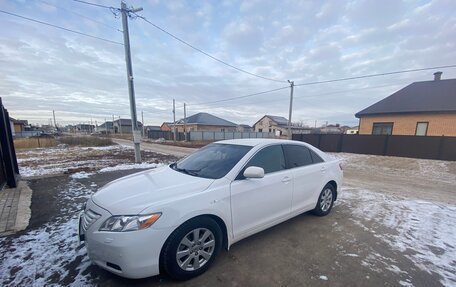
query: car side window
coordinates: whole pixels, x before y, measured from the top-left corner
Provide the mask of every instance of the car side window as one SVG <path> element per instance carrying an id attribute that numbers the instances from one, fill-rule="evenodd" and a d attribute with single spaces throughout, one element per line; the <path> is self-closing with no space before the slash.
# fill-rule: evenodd
<path id="1" fill-rule="evenodd" d="M 311 154 L 311 152 L 308 148 L 304 146 L 294 145 L 284 145 L 283 147 L 287 163 L 287 168 L 293 168 L 300 167 L 312 164 L 313 162 Z"/>
<path id="2" fill-rule="evenodd" d="M 313 162 L 314 163 L 320 163 L 325 161 L 318 155 L 316 153 L 309 149 Z"/>
<path id="3" fill-rule="evenodd" d="M 241 176 L 245 169 L 250 166 L 255 166 L 260 167 L 264 169 L 265 174 L 283 170 L 286 168 L 285 160 L 283 152 L 281 145 L 275 145 L 269 146 L 264 148 L 255 154 L 250 160 L 247 164 L 242 171 Z"/>

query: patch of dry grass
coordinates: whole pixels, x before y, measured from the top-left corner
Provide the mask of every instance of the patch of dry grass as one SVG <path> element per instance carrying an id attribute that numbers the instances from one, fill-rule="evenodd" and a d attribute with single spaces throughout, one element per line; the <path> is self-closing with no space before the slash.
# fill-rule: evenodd
<path id="1" fill-rule="evenodd" d="M 112 139 L 108 137 L 104 137 L 84 136 L 80 136 L 76 137 L 70 136 L 63 136 L 65 137 L 60 137 L 58 140 L 59 143 L 68 145 L 69 146 L 84 146 L 88 147 L 95 146 L 106 146 L 113 145 Z"/>
<path id="2" fill-rule="evenodd" d="M 35 148 L 52 147 L 57 145 L 57 141 L 53 138 L 52 138 L 51 138 L 29 137 L 31 138 L 24 138 L 14 139 L 14 145 L 16 149 L 28 149 Z"/>

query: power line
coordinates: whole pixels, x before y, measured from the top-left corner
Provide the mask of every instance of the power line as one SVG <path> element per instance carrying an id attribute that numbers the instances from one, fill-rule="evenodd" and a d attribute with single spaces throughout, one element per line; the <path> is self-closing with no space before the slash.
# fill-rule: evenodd
<path id="1" fill-rule="evenodd" d="M 210 54 L 200 49 L 185 41 L 171 33 L 151 22 L 146 18 L 135 13 L 132 13 L 135 15 L 151 25 L 157 29 L 163 32 L 185 45 L 199 52 L 216 61 L 236 70 L 243 73 L 259 78 L 266 80 L 277 82 L 282 82 L 286 83 L 287 81 L 270 78 L 253 73 L 237 67 L 226 62 L 213 56 Z"/>
<path id="2" fill-rule="evenodd" d="M 112 9 L 115 8 L 111 6 L 107 6 L 103 5 L 90 2 L 86 1 L 78 0 L 73 0 L 73 1 L 81 3 L 102 8 Z"/>
<path id="3" fill-rule="evenodd" d="M 122 43 L 103 38 L 91 35 L 81 32 L 66 28 L 52 24 L 34 19 L 23 16 L 13 13 L 5 11 L 0 9 L 0 12 L 6 14 L 20 18 L 37 23 L 52 27 L 70 32 L 88 37 L 96 39 L 115 44 L 122 45 L 124 44 Z"/>
<path id="4" fill-rule="evenodd" d="M 327 83 L 344 81 L 357 79 L 370 78 L 374 77 L 390 75 L 397 74 L 422 71 L 437 69 L 453 68 L 456 67 L 456 65 L 447 65 L 445 66 L 430 67 L 426 68 L 414 69 L 398 71 L 375 74 L 372 74 L 360 76 L 336 79 L 310 82 L 299 84 L 294 85 L 297 86 L 303 86 L 319 84 Z"/>
<path id="5" fill-rule="evenodd" d="M 278 88 L 271 90 L 269 90 L 252 94 L 244 95 L 245 96 L 240 96 L 214 101 L 201 103 L 191 104 L 192 106 L 199 105 L 204 105 L 222 102 L 229 101 L 237 99 L 245 98 L 259 95 L 264 94 L 289 88 L 289 86 L 285 86 L 285 87 Z"/>
<path id="6" fill-rule="evenodd" d="M 63 10 L 76 15 L 80 17 L 84 18 L 95 23 L 97 23 L 105 26 L 120 32 L 122 32 L 121 30 L 115 27 L 109 25 L 105 23 L 94 19 L 83 14 L 78 13 L 69 9 L 65 8 L 64 7 L 49 3 L 49 2 L 42 0 L 37 0 L 40 2 L 46 5 L 59 9 Z"/>

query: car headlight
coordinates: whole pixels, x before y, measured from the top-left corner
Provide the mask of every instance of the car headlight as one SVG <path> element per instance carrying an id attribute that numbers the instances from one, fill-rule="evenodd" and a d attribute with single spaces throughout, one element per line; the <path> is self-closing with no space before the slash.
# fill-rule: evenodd
<path id="1" fill-rule="evenodd" d="M 124 232 L 129 231 L 135 231 L 145 229 L 149 227 L 158 220 L 162 213 L 155 213 L 147 215 L 123 216 L 113 216 L 109 218 L 103 223 L 99 229 L 99 231 Z"/>

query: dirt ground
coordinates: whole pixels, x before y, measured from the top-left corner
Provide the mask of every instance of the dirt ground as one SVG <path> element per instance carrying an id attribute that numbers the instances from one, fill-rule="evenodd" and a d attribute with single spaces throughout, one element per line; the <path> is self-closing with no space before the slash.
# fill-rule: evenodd
<path id="1" fill-rule="evenodd" d="M 130 280 L 121 278 L 92 265 L 87 257 L 84 246 L 79 244 L 76 235 L 77 215 L 87 197 L 109 181 L 137 170 L 128 170 L 97 173 L 81 178 L 68 175 L 32 179 L 28 181 L 33 190 L 31 222 L 27 230 L 12 236 L 0 239 L 0 286 L 32 285 L 113 286 L 456 286 L 456 182 L 456 163 L 452 162 L 347 154 L 332 154 L 344 162 L 345 182 L 332 213 L 322 218 L 306 213 L 237 243 L 228 251 L 223 251 L 208 272 L 190 281 L 178 282 L 172 281 L 163 275 L 140 280 Z"/>

